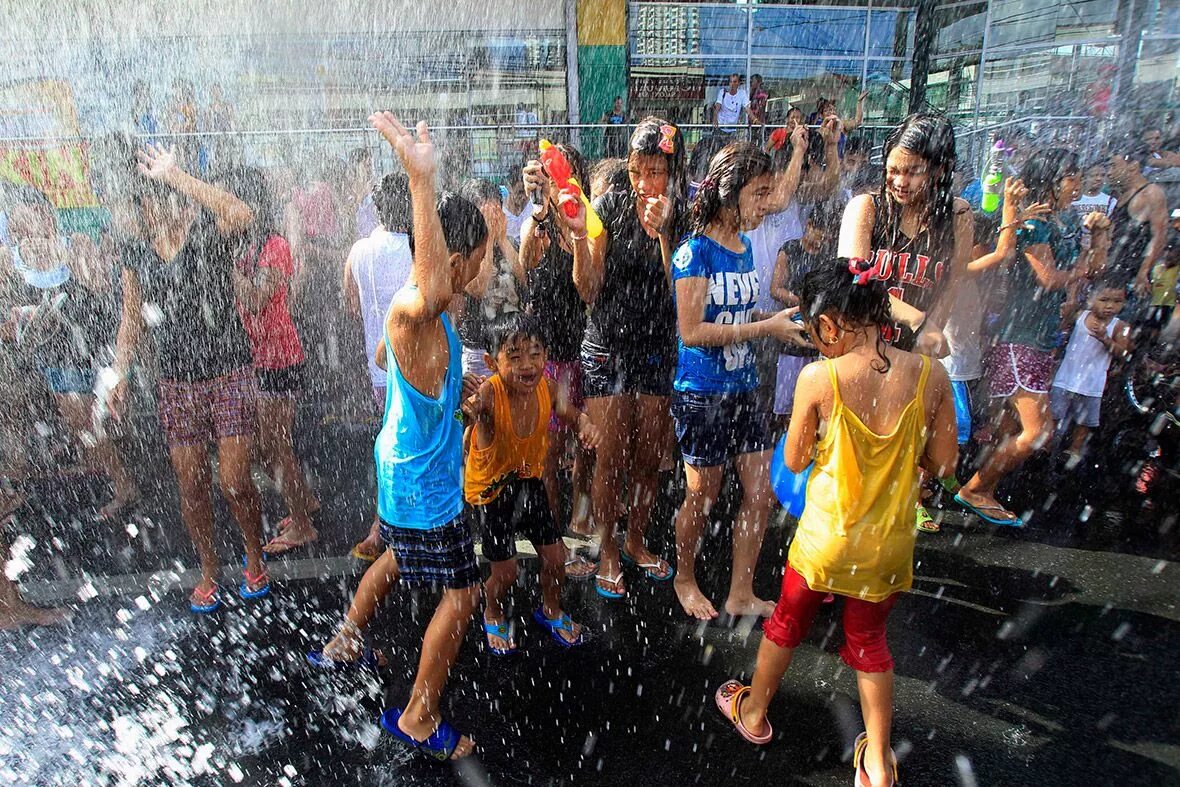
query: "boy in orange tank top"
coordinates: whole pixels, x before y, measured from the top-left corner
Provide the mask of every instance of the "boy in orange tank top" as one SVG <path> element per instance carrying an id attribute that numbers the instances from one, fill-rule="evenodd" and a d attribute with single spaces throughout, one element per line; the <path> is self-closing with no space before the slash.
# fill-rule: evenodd
<path id="1" fill-rule="evenodd" d="M 542 478 L 548 446 L 548 424 L 554 411 L 562 422 L 577 426 L 581 442 L 591 450 L 599 443 L 599 432 L 588 416 L 557 396 L 557 384 L 543 374 L 547 355 L 538 323 L 529 315 L 517 311 L 503 315 L 490 325 L 485 363 L 494 372 L 464 406 L 475 423 L 468 432 L 464 487 L 469 514 L 479 526 L 483 555 L 491 564 L 491 574 L 485 582 L 484 627 L 490 652 L 502 656 L 515 654 L 516 646 L 502 601 L 518 576 L 515 541 L 517 532 L 531 540 L 539 556 L 542 606 L 534 611 L 534 620 L 548 630 L 558 644 L 567 648 L 582 644 L 582 626 L 573 622 L 561 607 L 561 591 L 565 573 L 566 549 L 549 504 Z"/>

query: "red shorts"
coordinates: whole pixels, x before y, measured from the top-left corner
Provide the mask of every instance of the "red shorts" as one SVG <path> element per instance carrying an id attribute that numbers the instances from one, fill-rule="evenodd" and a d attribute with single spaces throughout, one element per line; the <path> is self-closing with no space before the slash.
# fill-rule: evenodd
<path id="1" fill-rule="evenodd" d="M 257 380 L 252 367 L 246 366 L 224 375 L 207 380 L 188 381 L 165 379 L 159 381 L 158 409 L 168 448 L 201 444 L 233 436 L 252 435 L 256 432 L 257 402 Z"/>
<path id="2" fill-rule="evenodd" d="M 584 404 L 583 387 L 583 371 L 580 360 L 567 362 L 548 361 L 545 366 L 545 375 L 557 383 L 559 398 L 563 395 L 567 396 L 571 405 L 580 410 Z M 555 401 L 555 407 L 550 419 L 549 432 L 558 432 L 568 428 L 557 418 Z"/>
<path id="3" fill-rule="evenodd" d="M 893 660 L 886 641 L 886 620 L 898 597 L 896 593 L 881 601 L 871 602 L 853 597 L 843 597 L 844 605 L 842 620 L 846 640 L 840 651 L 841 658 L 848 666 L 859 672 L 878 673 L 893 669 Z M 827 593 L 810 589 L 805 579 L 788 564 L 783 579 L 780 597 L 772 615 L 763 625 L 764 635 L 775 644 L 785 648 L 796 648 L 807 635 L 817 612 Z"/>
<path id="4" fill-rule="evenodd" d="M 1014 395 L 1020 388 L 1032 393 L 1048 393 L 1054 375 L 1056 363 L 1052 353 L 1025 345 L 999 342 L 988 354 L 985 364 L 985 368 L 989 383 L 989 396 L 993 398 L 1004 398 Z"/>

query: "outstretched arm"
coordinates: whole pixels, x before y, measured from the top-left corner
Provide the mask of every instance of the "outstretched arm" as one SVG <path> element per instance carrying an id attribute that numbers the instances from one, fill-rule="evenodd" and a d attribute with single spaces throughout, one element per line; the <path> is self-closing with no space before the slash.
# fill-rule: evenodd
<path id="1" fill-rule="evenodd" d="M 175 147 L 168 149 L 151 144 L 137 152 L 138 171 L 144 176 L 162 183 L 197 202 L 214 216 L 221 235 L 230 235 L 243 231 L 255 220 L 251 209 L 235 195 L 200 180 L 181 169 L 176 160 Z"/>

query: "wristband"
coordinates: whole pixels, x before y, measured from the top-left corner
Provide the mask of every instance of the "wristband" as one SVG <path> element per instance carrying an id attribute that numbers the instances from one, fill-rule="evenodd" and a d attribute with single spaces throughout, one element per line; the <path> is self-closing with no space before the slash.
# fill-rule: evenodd
<path id="1" fill-rule="evenodd" d="M 571 232 L 570 236 L 573 241 L 577 242 L 586 240 L 588 236 L 587 234 L 580 235 L 576 235 Z"/>

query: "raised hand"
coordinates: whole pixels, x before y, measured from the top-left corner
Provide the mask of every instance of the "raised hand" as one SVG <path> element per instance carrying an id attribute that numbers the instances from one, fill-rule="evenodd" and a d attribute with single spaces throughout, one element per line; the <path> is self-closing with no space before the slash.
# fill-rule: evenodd
<path id="1" fill-rule="evenodd" d="M 372 114 L 369 118 L 370 123 L 392 147 L 397 154 L 410 178 L 432 178 L 436 170 L 436 157 L 434 147 L 425 121 L 420 121 L 416 127 L 417 139 L 389 110 Z"/>
<path id="2" fill-rule="evenodd" d="M 826 144 L 832 144 L 838 140 L 842 131 L 843 124 L 837 115 L 831 115 L 823 119 L 820 129 L 820 134 Z"/>
<path id="3" fill-rule="evenodd" d="M 672 213 L 671 201 L 665 194 L 657 197 L 648 197 L 642 208 L 640 220 L 641 225 L 649 236 L 654 238 L 661 234 Z"/>
<path id="4" fill-rule="evenodd" d="M 549 182 L 544 173 L 541 162 L 537 160 L 529 160 L 522 171 L 522 178 L 525 190 L 530 195 L 534 192 L 539 190 L 543 196 L 548 194 L 549 189 L 548 186 Z"/>
<path id="5" fill-rule="evenodd" d="M 179 170 L 176 158 L 176 151 L 175 146 L 168 148 L 153 144 L 148 144 L 136 152 L 137 167 L 140 174 L 150 179 L 160 181 L 165 179 L 171 174 Z"/>
<path id="6" fill-rule="evenodd" d="M 799 123 L 792 131 L 790 140 L 792 147 L 792 152 L 797 152 L 801 153 L 806 151 L 810 130 L 804 125 Z"/>
<path id="7" fill-rule="evenodd" d="M 579 198 L 564 192 L 559 195 L 557 215 L 563 220 L 570 231 L 576 236 L 585 236 L 587 232 L 586 215 L 585 206 Z M 566 214 L 565 208 L 566 204 L 575 204 L 577 208 L 576 214 L 572 217 Z"/>

